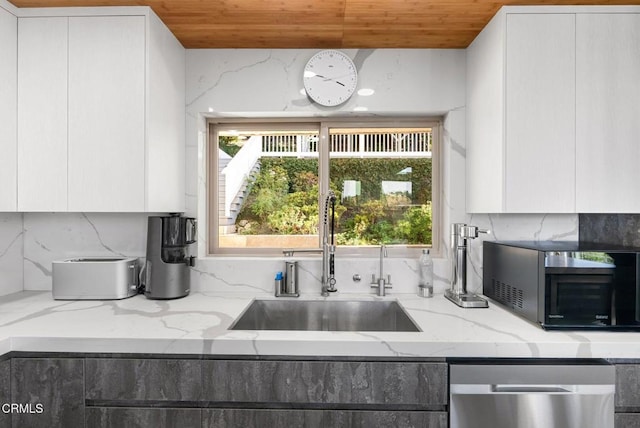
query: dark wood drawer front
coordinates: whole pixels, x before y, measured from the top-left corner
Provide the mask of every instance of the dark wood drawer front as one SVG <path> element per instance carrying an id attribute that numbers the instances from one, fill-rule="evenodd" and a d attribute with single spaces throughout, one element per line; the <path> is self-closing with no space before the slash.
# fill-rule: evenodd
<path id="1" fill-rule="evenodd" d="M 634 364 L 620 364 L 616 366 L 616 381 L 615 404 L 615 408 L 635 408 L 635 411 L 640 411 L 640 365 Z"/>
<path id="2" fill-rule="evenodd" d="M 90 400 L 139 400 L 162 401 L 198 401 L 201 397 L 201 385 L 202 373 L 200 360 L 156 359 L 86 359 L 86 398 Z"/>
<path id="3" fill-rule="evenodd" d="M 615 428 L 640 428 L 640 413 L 616 413 L 615 416 L 615 425 L 614 423 Z"/>
<path id="4" fill-rule="evenodd" d="M 324 428 L 323 421 L 323 411 L 319 410 L 274 410 L 230 409 L 204 409 L 202 417 L 202 428 L 261 428 L 268 427 L 272 428 L 285 427 Z"/>
<path id="5" fill-rule="evenodd" d="M 448 416 L 447 412 L 417 412 L 395 411 L 326 411 L 325 418 L 325 427 L 376 428 L 447 428 L 448 424 Z"/>
<path id="6" fill-rule="evenodd" d="M 353 411 L 331 410 L 260 410 L 238 409 L 210 409 L 203 411 L 203 428 L 234 428 L 239 427 L 248 428 L 281 427 L 330 428 L 340 427 L 345 428 L 447 428 L 448 424 L 447 412 L 391 411 Z"/>
<path id="7" fill-rule="evenodd" d="M 133 428 L 172 427 L 197 428 L 201 426 L 201 409 L 170 409 L 126 408 L 112 408 L 88 407 L 86 411 L 86 427 L 95 428 L 105 428 L 120 427 Z"/>
<path id="8" fill-rule="evenodd" d="M 341 404 L 401 406 L 402 410 L 417 409 L 446 405 L 448 379 L 446 363 L 378 362 L 300 361 L 261 361 L 209 360 L 203 362 L 204 378 L 203 399 L 216 402 Z"/>
<path id="9" fill-rule="evenodd" d="M 35 408 L 35 413 L 16 413 L 12 415 L 12 423 L 14 427 L 49 428 L 59 427 L 63 428 L 84 427 L 84 360 L 71 358 L 13 358 L 12 363 L 12 378 L 11 385 L 12 395 L 11 402 L 24 404 L 31 403 Z M 38 404 L 42 405 L 42 412 L 37 414 Z"/>

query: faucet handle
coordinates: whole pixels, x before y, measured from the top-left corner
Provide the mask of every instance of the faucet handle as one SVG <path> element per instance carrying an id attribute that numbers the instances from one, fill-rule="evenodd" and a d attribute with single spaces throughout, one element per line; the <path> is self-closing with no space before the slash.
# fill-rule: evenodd
<path id="1" fill-rule="evenodd" d="M 490 230 L 486 229 L 480 229 L 476 226 L 463 226 L 460 231 L 460 236 L 465 239 L 473 239 L 477 238 L 479 233 L 481 233 L 490 234 Z"/>
<path id="2" fill-rule="evenodd" d="M 387 276 L 387 280 L 385 286 L 387 288 L 392 288 L 391 277 L 391 276 L 389 273 Z"/>

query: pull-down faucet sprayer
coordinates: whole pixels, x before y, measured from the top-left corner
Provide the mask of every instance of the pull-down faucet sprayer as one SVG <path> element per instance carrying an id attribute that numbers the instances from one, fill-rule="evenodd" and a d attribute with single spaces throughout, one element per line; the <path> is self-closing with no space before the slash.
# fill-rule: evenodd
<path id="1" fill-rule="evenodd" d="M 335 207 L 336 197 L 333 191 L 329 190 L 324 202 L 322 255 L 323 253 L 322 290 L 321 295 L 327 297 L 329 292 L 334 292 L 338 290 L 335 287 L 336 282 L 335 277 L 335 266 L 334 262 L 335 254 Z M 331 211 L 329 214 L 329 207 L 331 207 Z"/>
<path id="2" fill-rule="evenodd" d="M 289 257 L 296 253 L 322 253 L 322 262 L 321 295 L 328 298 L 330 292 L 337 292 L 336 286 L 334 261 L 335 251 L 335 210 L 336 194 L 330 189 L 323 201 L 322 207 L 322 220 L 323 230 L 322 245 L 321 249 L 287 249 L 283 250 L 285 257 Z"/>

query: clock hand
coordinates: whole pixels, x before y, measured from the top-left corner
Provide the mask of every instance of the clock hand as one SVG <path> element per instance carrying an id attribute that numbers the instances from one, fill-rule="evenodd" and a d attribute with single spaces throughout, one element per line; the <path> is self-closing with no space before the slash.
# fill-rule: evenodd
<path id="1" fill-rule="evenodd" d="M 321 78 L 325 81 L 333 81 L 338 84 L 344 87 L 346 85 L 341 82 L 337 80 L 334 78 L 328 78 L 321 75 L 316 75 L 316 76 Z"/>
<path id="2" fill-rule="evenodd" d="M 325 76 L 319 74 L 315 74 L 314 77 L 318 77 L 324 80 L 325 81 L 333 81 L 340 85 L 344 87 L 346 85 L 336 79 L 344 76 L 344 75 L 336 77 L 336 78 L 325 77 Z"/>

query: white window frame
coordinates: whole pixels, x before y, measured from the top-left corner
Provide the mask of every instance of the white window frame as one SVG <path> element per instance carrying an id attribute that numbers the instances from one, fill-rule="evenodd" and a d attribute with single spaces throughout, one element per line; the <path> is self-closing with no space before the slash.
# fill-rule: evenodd
<path id="1" fill-rule="evenodd" d="M 207 120 L 207 212 L 208 232 L 206 248 L 208 257 L 227 256 L 275 256 L 282 257 L 282 248 L 219 248 L 219 224 L 217 191 L 218 187 L 218 129 L 234 129 L 240 131 L 259 128 L 263 130 L 280 130 L 283 126 L 289 129 L 309 129 L 310 126 L 319 128 L 319 142 L 318 147 L 320 196 L 318 203 L 321 208 L 321 197 L 328 191 L 329 179 L 329 144 L 322 143 L 328 141 L 330 128 L 360 127 L 367 128 L 432 128 L 432 246 L 389 245 L 389 257 L 417 257 L 423 248 L 430 248 L 433 257 L 439 257 L 442 228 L 441 221 L 442 207 L 440 203 L 441 187 L 441 164 L 442 118 L 432 117 L 423 117 L 387 118 L 285 118 L 251 119 L 212 118 Z M 379 255 L 379 246 L 337 246 L 336 255 L 360 257 L 370 257 Z M 320 223 L 319 236 L 324 234 Z M 320 238 L 317 246 L 320 248 Z"/>

